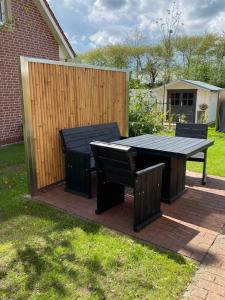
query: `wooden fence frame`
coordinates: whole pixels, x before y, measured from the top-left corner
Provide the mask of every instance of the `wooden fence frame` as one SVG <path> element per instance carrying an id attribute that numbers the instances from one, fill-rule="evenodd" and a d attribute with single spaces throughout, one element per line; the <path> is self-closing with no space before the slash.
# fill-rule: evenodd
<path id="1" fill-rule="evenodd" d="M 34 63 L 48 64 L 61 66 L 65 66 L 79 68 L 89 68 L 91 69 L 102 70 L 120 72 L 125 72 L 126 74 L 126 110 L 125 122 L 126 126 L 126 134 L 128 137 L 128 123 L 129 121 L 128 116 L 129 94 L 129 88 L 130 70 L 124 69 L 119 69 L 103 67 L 98 67 L 89 65 L 72 63 L 71 62 L 55 61 L 44 59 L 20 56 L 21 81 L 23 100 L 23 121 L 24 141 L 26 158 L 27 164 L 28 182 L 28 186 L 30 194 L 33 195 L 38 192 L 37 184 L 36 169 L 36 165 L 34 143 L 34 139 L 32 121 L 32 114 L 30 96 L 29 73 L 29 62 Z"/>

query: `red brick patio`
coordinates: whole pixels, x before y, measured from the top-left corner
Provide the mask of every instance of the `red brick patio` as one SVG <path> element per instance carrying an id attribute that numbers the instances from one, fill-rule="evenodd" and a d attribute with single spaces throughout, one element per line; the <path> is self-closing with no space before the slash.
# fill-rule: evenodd
<path id="1" fill-rule="evenodd" d="M 116 230 L 134 237 L 192 258 L 201 262 L 206 255 L 218 234 L 223 233 L 225 222 L 225 178 L 212 176 L 208 176 L 207 185 L 203 187 L 199 178 L 200 174 L 188 172 L 187 183 L 188 190 L 177 201 L 170 205 L 162 204 L 162 208 L 163 216 L 137 233 L 133 232 L 132 226 L 133 220 L 133 197 L 127 194 L 126 201 L 122 204 L 107 211 L 100 215 L 95 215 L 96 201 L 96 197 L 88 199 L 64 192 L 62 185 L 50 189 L 50 190 L 37 194 L 35 198 L 65 211 Z"/>

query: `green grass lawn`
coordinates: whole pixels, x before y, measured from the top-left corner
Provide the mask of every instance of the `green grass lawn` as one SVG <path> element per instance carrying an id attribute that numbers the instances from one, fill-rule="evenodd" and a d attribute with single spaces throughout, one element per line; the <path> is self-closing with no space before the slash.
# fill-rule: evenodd
<path id="1" fill-rule="evenodd" d="M 215 175 L 220 176 L 224 176 L 225 178 L 225 133 L 215 131 L 215 130 L 214 126 L 210 126 L 212 127 L 209 127 L 208 135 L 208 139 L 212 140 L 214 141 L 214 145 L 210 147 L 209 147 L 207 159 L 207 174 Z M 187 169 L 191 171 L 202 172 L 203 164 L 198 162 L 188 162 L 187 165 Z M 162 132 L 159 134 L 164 135 L 174 135 L 173 131 L 169 132 Z"/>
<path id="2" fill-rule="evenodd" d="M 83 221 L 32 200 L 25 200 L 23 195 L 27 193 L 27 184 L 24 160 L 24 149 L 22 144 L 0 149 L 0 282 L 0 300 L 15 299 L 19 300 L 32 299 L 51 300 L 78 299 L 177 299 L 186 287 L 197 267 L 195 263 L 180 256 L 167 252 L 159 251 L 153 247 L 142 244 L 128 237 L 121 235 L 97 225 Z"/>

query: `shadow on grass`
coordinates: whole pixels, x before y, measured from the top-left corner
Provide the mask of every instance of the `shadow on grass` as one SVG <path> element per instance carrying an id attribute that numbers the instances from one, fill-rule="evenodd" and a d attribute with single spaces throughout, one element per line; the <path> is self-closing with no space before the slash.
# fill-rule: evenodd
<path id="1" fill-rule="evenodd" d="M 59 299 L 66 296 L 70 297 L 72 295 L 68 293 L 66 282 L 78 282 L 78 286 L 84 288 L 88 287 L 89 292 L 93 293 L 100 299 L 105 299 L 104 291 L 101 287 L 101 282 L 97 275 L 103 276 L 107 276 L 106 272 L 105 272 L 100 260 L 98 257 L 91 258 L 87 256 L 87 258 L 79 259 L 76 257 L 76 253 L 70 242 L 66 238 L 59 241 L 53 239 L 46 236 L 45 239 L 47 243 L 45 247 L 41 248 L 29 244 L 19 245 L 16 248 L 16 255 L 15 257 L 4 271 L 5 272 L 0 272 L 0 279 L 4 279 L 10 273 L 13 268 L 15 269 L 20 268 L 25 275 L 25 280 L 23 283 L 25 291 L 29 295 L 38 289 L 43 292 L 48 292 L 50 288 L 54 290 L 54 294 L 58 295 Z M 17 285 L 15 284 L 12 289 L 6 288 L 5 289 L 0 287 L 0 294 L 3 290 L 9 299 L 12 294 L 12 290 L 17 289 Z M 64 250 L 60 253 L 55 252 L 56 247 L 60 247 Z M 86 270 L 85 273 L 86 280 L 82 281 L 82 270 Z"/>
<path id="2" fill-rule="evenodd" d="M 25 246 L 21 249 L 22 248 L 17 249 L 17 256 L 13 262 L 14 263 L 21 262 L 23 266 L 23 269 L 27 276 L 26 288 L 27 290 L 32 289 L 34 288 L 36 284 L 41 278 L 42 273 L 52 268 L 52 263 L 48 262 L 50 261 L 45 259 L 41 253 L 38 253 L 36 249 L 27 244 L 25 244 Z M 55 288 L 59 294 L 61 294 L 65 295 L 65 289 L 64 289 L 60 286 L 59 290 L 58 288 L 59 284 L 60 283 L 55 281 Z"/>

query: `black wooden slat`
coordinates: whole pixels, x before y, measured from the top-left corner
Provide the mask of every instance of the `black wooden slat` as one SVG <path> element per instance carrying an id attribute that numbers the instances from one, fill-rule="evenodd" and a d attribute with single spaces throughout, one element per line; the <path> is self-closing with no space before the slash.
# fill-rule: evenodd
<path id="1" fill-rule="evenodd" d="M 100 124 L 88 126 L 73 128 L 62 129 L 61 131 L 61 135 L 63 142 L 65 150 L 70 149 L 76 149 L 78 148 L 86 152 L 89 151 L 90 154 L 91 150 L 89 146 L 89 143 L 95 140 L 97 140 L 109 142 L 115 140 L 120 139 L 120 133 L 118 127 L 116 123 L 110 123 L 108 124 Z"/>
<path id="2" fill-rule="evenodd" d="M 159 137 L 151 136 L 144 136 L 144 138 L 131 142 L 133 146 L 145 147 L 147 148 L 151 147 L 152 149 L 165 151 L 169 150 L 174 151 L 175 149 L 179 149 L 179 145 L 181 149 L 187 147 L 187 143 L 188 143 L 190 147 L 198 143 L 197 139 L 186 138 L 180 137 L 165 137 L 157 136 Z M 129 138 L 128 140 L 124 141 L 124 144 L 128 142 L 129 142 Z M 169 146 L 173 145 L 172 146 L 172 147 Z"/>
<path id="3" fill-rule="evenodd" d="M 169 137 L 150 135 L 142 135 L 144 136 L 135 137 L 120 141 L 116 141 L 113 143 L 118 144 L 125 145 L 137 148 L 149 150 L 149 153 L 162 155 L 169 156 L 174 156 L 188 157 L 193 154 L 205 149 L 213 144 L 212 141 L 193 138 L 177 137 Z"/>
<path id="4" fill-rule="evenodd" d="M 167 147 L 166 148 L 166 144 L 164 149 L 166 149 L 168 151 L 182 152 L 182 154 L 184 150 L 185 151 L 190 148 L 197 147 L 198 147 L 200 143 L 201 146 L 204 141 L 205 140 L 202 140 L 198 139 L 182 138 L 184 139 L 179 142 L 173 142 L 172 148 L 171 146 Z"/>
<path id="5" fill-rule="evenodd" d="M 104 125 L 104 128 L 118 128 L 117 123 L 113 122 L 112 123 L 98 124 L 85 126 L 70 128 L 66 128 L 62 129 L 62 131 L 66 130 L 65 134 L 71 134 L 69 133 L 74 132 L 81 133 L 91 131 L 95 131 L 102 128 Z"/>
<path id="6" fill-rule="evenodd" d="M 158 138 L 158 139 L 153 136 L 154 137 L 146 137 L 145 140 L 141 141 L 138 142 L 139 147 L 143 146 L 144 147 L 146 146 L 148 148 L 153 146 L 153 148 L 159 150 L 163 150 L 168 146 L 174 145 L 174 140 L 169 137 Z M 183 143 L 183 138 L 182 138 L 178 140 L 177 139 L 177 143 Z"/>
<path id="7" fill-rule="evenodd" d="M 204 149 L 205 149 L 210 146 L 214 144 L 214 142 L 209 140 L 204 140 L 206 141 L 203 141 L 200 143 L 195 147 L 190 147 L 186 148 L 183 152 L 186 154 L 194 155 L 192 154 L 199 152 Z M 199 151 L 196 151 L 196 149 L 197 147 L 198 148 L 197 150 Z"/>
<path id="8" fill-rule="evenodd" d="M 154 146 L 153 146 L 155 150 L 163 151 L 167 150 L 165 151 L 177 152 L 177 150 L 184 148 L 182 147 L 187 147 L 187 142 L 188 142 L 186 138 L 177 138 L 175 141 L 171 136 L 169 140 L 164 140 L 160 142 L 162 143 L 154 143 Z M 190 140 L 191 144 L 195 145 L 196 143 L 196 141 L 191 141 Z M 146 146 L 149 147 L 149 145 Z"/>
<path id="9" fill-rule="evenodd" d="M 134 216 L 135 214 L 134 226 L 134 230 L 139 230 L 149 223 L 158 218 L 161 214 L 160 208 L 161 192 L 162 168 L 161 167 L 154 169 L 154 172 L 143 173 L 143 175 L 137 175 L 137 182 L 135 186 L 134 209 L 135 207 Z"/>
<path id="10" fill-rule="evenodd" d="M 159 142 L 161 143 L 164 140 L 168 140 L 171 138 L 167 136 L 166 136 L 146 135 L 143 135 L 141 136 L 125 139 L 128 140 L 131 145 L 135 146 L 139 145 L 140 146 L 144 146 L 149 145 L 154 143 L 155 144 Z M 121 142 L 124 143 L 125 141 Z"/>
<path id="11" fill-rule="evenodd" d="M 176 126 L 176 136 L 190 137 L 193 138 L 207 139 L 208 131 L 208 124 L 203 124 L 187 123 L 189 124 L 181 123 L 177 123 Z"/>

